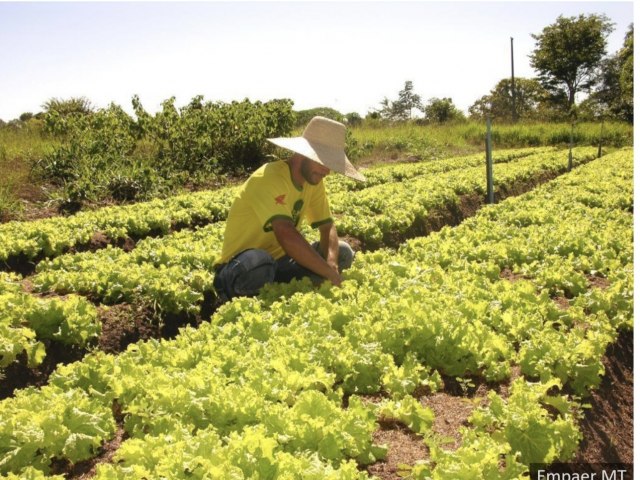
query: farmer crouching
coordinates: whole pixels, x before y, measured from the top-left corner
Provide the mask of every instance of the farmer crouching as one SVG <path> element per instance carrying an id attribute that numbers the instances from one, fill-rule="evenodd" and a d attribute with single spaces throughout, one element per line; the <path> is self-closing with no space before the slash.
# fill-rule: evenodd
<path id="1" fill-rule="evenodd" d="M 364 182 L 364 176 L 355 169 L 345 154 L 345 125 L 323 117 L 314 117 L 306 127 L 301 137 L 268 139 L 271 143 L 294 152 L 289 159 L 265 164 L 252 174 L 243 185 L 230 210 L 227 220 L 221 256 L 216 262 L 214 286 L 221 302 L 237 296 L 254 296 L 263 285 L 272 282 L 286 282 L 308 276 L 317 284 L 326 279 L 338 286 L 342 283 L 341 271 L 350 267 L 355 253 L 347 243 L 339 240 L 326 195 L 323 179 L 331 170 Z M 319 231 L 321 241 L 310 244 L 299 232 L 302 218 Z"/>

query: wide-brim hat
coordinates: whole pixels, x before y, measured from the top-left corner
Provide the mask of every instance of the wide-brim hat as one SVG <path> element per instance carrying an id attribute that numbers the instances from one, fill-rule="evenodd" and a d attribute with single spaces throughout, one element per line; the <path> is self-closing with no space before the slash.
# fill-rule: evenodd
<path id="1" fill-rule="evenodd" d="M 360 181 L 366 181 L 365 177 L 352 165 L 345 153 L 345 144 L 346 128 L 342 123 L 320 116 L 316 116 L 308 124 L 301 137 L 288 137 L 270 138 L 266 140 L 278 146 L 292 151 L 323 165 L 333 171 Z"/>

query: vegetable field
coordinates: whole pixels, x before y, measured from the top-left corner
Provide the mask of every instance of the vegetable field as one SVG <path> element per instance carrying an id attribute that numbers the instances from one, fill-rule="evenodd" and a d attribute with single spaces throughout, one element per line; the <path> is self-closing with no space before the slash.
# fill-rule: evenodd
<path id="1" fill-rule="evenodd" d="M 603 380 L 606 349 L 633 330 L 633 151 L 629 147 L 598 155 L 592 146 L 573 149 L 573 171 L 567 172 L 567 151 L 546 147 L 493 152 L 497 205 L 484 205 L 484 155 L 371 167 L 364 185 L 333 175 L 326 180 L 338 232 L 359 250 L 341 288 L 302 281 L 266 286 L 257 298 L 240 298 L 216 308 L 212 268 L 221 247 L 224 223 L 236 186 L 51 219 L 0 224 L 0 374 L 5 385 L 0 402 L 0 478 L 197 479 L 363 479 L 367 478 L 498 479 L 527 478 L 531 463 L 569 462 L 578 458 L 587 406 Z M 120 343 L 120 348 L 104 348 L 104 336 L 116 318 L 152 332 Z M 395 461 L 399 450 L 414 452 Z M 399 446 L 400 437 L 412 446 Z"/>

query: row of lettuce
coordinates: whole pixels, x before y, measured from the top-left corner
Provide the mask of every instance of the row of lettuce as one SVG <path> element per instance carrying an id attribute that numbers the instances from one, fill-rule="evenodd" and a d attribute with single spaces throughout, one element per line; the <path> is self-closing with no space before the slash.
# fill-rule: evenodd
<path id="1" fill-rule="evenodd" d="M 197 314 L 202 306 L 205 293 L 212 290 L 212 272 L 222 244 L 223 222 L 216 222 L 195 230 L 187 229 L 160 237 L 142 239 L 130 253 L 112 246 L 93 252 L 66 254 L 38 263 L 35 275 L 29 279 L 38 293 L 76 294 L 84 296 L 97 303 L 110 305 L 142 298 L 158 310 L 167 313 Z M 433 212 L 460 211 L 460 196 L 482 193 L 484 178 L 484 167 L 473 166 L 464 168 L 472 160 L 465 157 L 438 164 L 407 165 L 382 168 L 372 182 L 377 185 L 355 192 L 336 191 L 332 195 L 339 233 L 348 234 L 375 246 L 390 245 L 399 235 L 407 237 L 421 232 L 414 227 L 421 224 L 425 230 L 427 220 Z M 67 315 L 51 315 L 47 321 L 52 327 L 59 326 L 56 339 L 71 343 L 75 337 L 80 347 L 100 334 L 100 320 L 96 310 L 84 300 L 74 297 L 54 300 L 36 298 L 18 289 L 19 277 L 6 274 L 2 283 L 7 291 L 0 299 L 5 307 L 0 315 L 0 336 L 5 346 L 0 349 L 0 367 L 8 365 L 23 352 L 27 353 L 29 365 L 37 365 L 44 357 L 42 340 L 51 337 L 41 334 L 40 320 L 32 321 L 32 317 L 42 318 L 41 311 L 47 308 L 59 309 Z M 495 165 L 495 185 L 498 190 L 508 190 L 511 186 L 527 179 L 560 173 L 566 166 L 565 153 L 547 150 L 531 156 L 532 150 L 504 153 L 503 162 Z M 595 152 L 592 148 L 576 151 L 576 163 L 592 159 Z M 399 175 L 404 167 L 405 175 Z"/>
<path id="2" fill-rule="evenodd" d="M 633 277 L 632 150 L 607 155 L 529 193 L 485 209 L 457 227 L 407 242 L 397 252 L 382 250 L 358 255 L 341 288 L 325 285 L 315 289 L 307 280 L 265 288 L 258 298 L 239 298 L 225 305 L 197 329 L 187 327 L 173 340 L 139 342 L 117 356 L 96 352 L 80 362 L 59 367 L 46 387 L 25 389 L 0 403 L 0 471 L 8 478 L 46 478 L 53 461 L 75 463 L 92 457 L 118 430 L 115 411 L 121 413 L 126 437 L 111 462 L 97 466 L 97 479 L 190 478 L 306 478 L 367 479 L 363 466 L 385 457 L 384 446 L 374 444 L 373 434 L 383 419 L 400 421 L 425 438 L 430 458 L 411 467 L 413 478 L 470 478 L 501 479 L 524 478 L 528 464 L 571 460 L 580 442 L 581 403 L 603 374 L 602 355 L 621 329 L 632 329 Z M 433 429 L 434 413 L 415 396 L 419 387 L 435 391 L 442 387 L 442 375 L 510 382 L 508 397 L 490 391 L 486 404 L 476 407 L 462 431 L 462 446 L 452 451 Z M 525 374 L 511 379 L 513 367 Z M 556 300 L 563 294 L 569 306 Z M 365 394 L 378 394 L 373 402 Z"/>
<path id="3" fill-rule="evenodd" d="M 70 217 L 58 217 L 29 222 L 11 222 L 0 225 L 0 264 L 14 258 L 33 260 L 55 257 L 75 247 L 88 245 L 96 233 L 104 234 L 112 241 L 130 238 L 140 238 L 151 234 L 160 235 L 168 233 L 172 229 L 200 225 L 225 219 L 238 187 L 231 186 L 213 191 L 204 191 L 124 206 L 117 206 L 79 213 Z M 402 164 L 367 170 L 368 182 L 361 185 L 333 176 L 328 179 L 328 188 L 331 192 L 368 187 L 386 183 L 402 181 L 420 175 L 437 174 L 454 169 L 483 164 L 483 155 L 473 155 L 434 162 L 421 162 L 411 165 Z M 497 162 L 504 162 L 541 152 L 551 151 L 551 148 L 529 149 L 497 151 L 493 159 Z"/>
<path id="4" fill-rule="evenodd" d="M 25 293 L 22 286 L 21 278 L 15 274 L 0 272 L 0 372 L 24 353 L 28 367 L 35 367 L 43 361 L 46 355 L 45 341 L 54 340 L 63 344 L 84 347 L 100 334 L 101 328 L 97 308 L 85 298 L 75 295 L 70 295 L 65 298 L 43 298 Z"/>

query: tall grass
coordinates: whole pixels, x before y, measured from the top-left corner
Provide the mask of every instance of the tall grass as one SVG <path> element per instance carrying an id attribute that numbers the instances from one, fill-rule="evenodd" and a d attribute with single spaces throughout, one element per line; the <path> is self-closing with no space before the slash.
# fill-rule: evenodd
<path id="1" fill-rule="evenodd" d="M 368 156 L 378 157 L 398 154 L 418 156 L 422 158 L 436 158 L 445 155 L 483 151 L 487 128 L 485 123 L 470 123 L 435 125 L 401 124 L 385 126 L 364 126 L 351 128 L 350 132 L 357 146 L 354 151 L 356 157 L 361 159 Z M 571 124 L 555 123 L 524 123 L 520 124 L 493 124 L 491 129 L 493 148 L 512 148 L 542 146 L 568 146 L 572 137 Z M 625 123 L 605 123 L 602 129 L 602 146 L 618 147 L 633 145 L 633 126 Z M 586 145 L 597 146 L 600 140 L 601 128 L 600 123 L 580 123 L 575 125 L 573 136 L 574 145 Z"/>
<path id="2" fill-rule="evenodd" d="M 0 128 L 0 222 L 20 217 L 22 204 L 20 199 L 27 198 L 33 199 L 39 196 L 40 192 L 38 184 L 39 182 L 31 177 L 31 171 L 33 164 L 43 157 L 45 153 L 51 149 L 54 141 L 41 135 L 42 127 L 37 120 L 23 123 L 20 127 L 8 127 Z"/>

